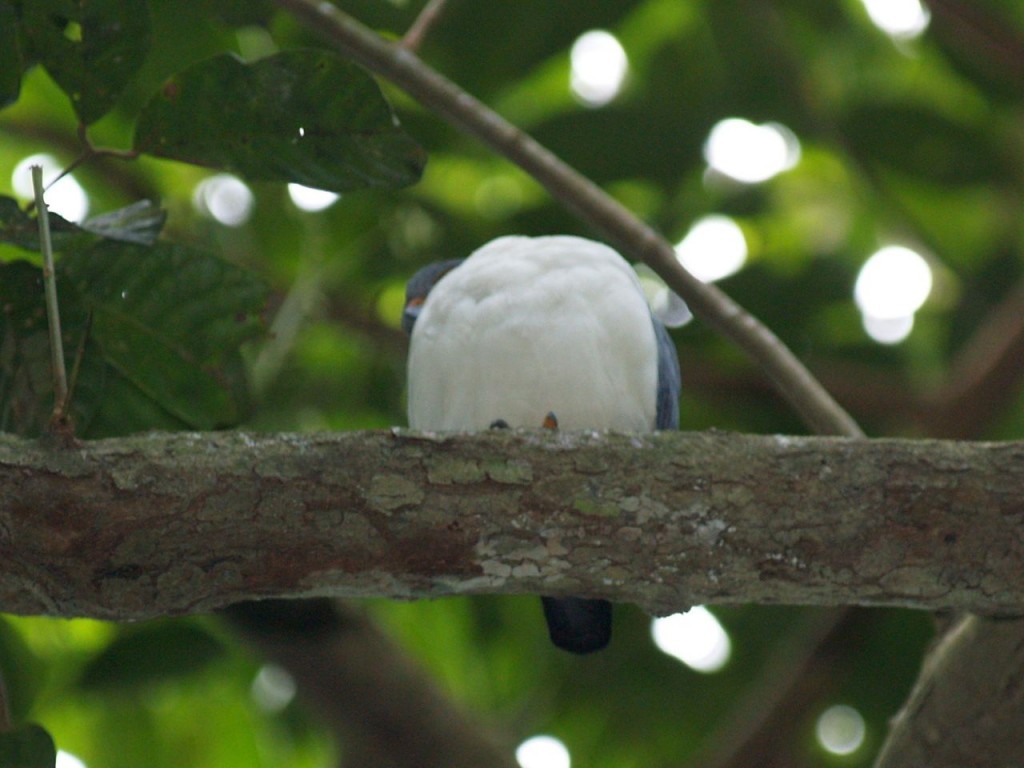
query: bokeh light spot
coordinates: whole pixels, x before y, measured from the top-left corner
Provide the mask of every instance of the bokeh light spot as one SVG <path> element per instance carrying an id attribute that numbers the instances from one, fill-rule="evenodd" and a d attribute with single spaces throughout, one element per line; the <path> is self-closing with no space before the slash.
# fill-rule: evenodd
<path id="1" fill-rule="evenodd" d="M 45 191 L 45 199 L 49 210 L 72 222 L 82 222 L 89 212 L 89 200 L 84 188 L 69 174 Z M 44 187 L 60 174 L 62 168 L 56 158 L 49 154 L 41 153 L 26 157 L 17 163 L 12 173 L 11 184 L 16 195 L 26 199 L 35 199 L 31 173 L 31 166 L 36 165 L 42 167 Z"/>
<path id="2" fill-rule="evenodd" d="M 230 174 L 217 174 L 201 181 L 196 187 L 193 193 L 193 204 L 196 209 L 228 227 L 238 227 L 244 224 L 250 219 L 254 205 L 254 197 L 249 187 L 240 179 Z"/>
<path id="3" fill-rule="evenodd" d="M 270 713 L 279 712 L 288 706 L 296 695 L 297 687 L 293 677 L 282 667 L 272 664 L 266 664 L 260 668 L 252 683 L 250 692 L 253 700 L 261 710 Z"/>
<path id="4" fill-rule="evenodd" d="M 862 313 L 862 324 L 865 331 L 872 340 L 882 345 L 896 345 L 905 340 L 910 334 L 914 326 L 914 314 L 899 317 L 887 318 L 880 318 Z"/>
<path id="5" fill-rule="evenodd" d="M 722 120 L 711 129 L 704 147 L 705 158 L 710 168 L 737 181 L 752 184 L 766 181 L 779 174 L 794 167 L 800 160 L 800 144 L 794 133 L 779 123 L 755 124 L 745 119 L 732 117 Z"/>
<path id="6" fill-rule="evenodd" d="M 731 655 L 731 642 L 727 633 L 715 616 L 703 606 L 696 606 L 685 612 L 654 619 L 651 626 L 652 637 L 659 650 L 678 659 L 695 671 L 709 673 L 723 669 Z"/>
<path id="7" fill-rule="evenodd" d="M 687 234 L 676 246 L 677 257 L 682 265 L 693 275 L 704 282 L 712 282 L 734 274 L 745 264 L 748 253 L 747 243 L 742 230 L 736 222 L 727 216 L 719 215 L 709 215 L 695 222 Z"/>
<path id="8" fill-rule="evenodd" d="M 288 183 L 287 190 L 291 201 L 299 209 L 308 212 L 316 212 L 324 210 L 334 204 L 341 197 L 336 193 L 293 183 Z"/>
<path id="9" fill-rule="evenodd" d="M 930 22 L 930 11 L 918 0 L 861 0 L 872 22 L 881 30 L 895 39 L 908 40 L 920 36 L 927 28 Z"/>
<path id="10" fill-rule="evenodd" d="M 55 768 L 87 768 L 86 764 L 78 757 L 66 751 L 59 750 L 56 755 Z"/>
<path id="11" fill-rule="evenodd" d="M 821 746 L 828 752 L 838 755 L 848 755 L 853 753 L 863 744 L 866 734 L 866 728 L 864 719 L 856 709 L 846 705 L 835 705 L 825 710 L 819 717 L 816 724 L 816 736 Z"/>
<path id="12" fill-rule="evenodd" d="M 617 38 L 609 32 L 602 30 L 591 30 L 581 35 L 573 44 L 570 53 L 570 87 L 572 92 L 580 102 L 589 107 L 599 107 L 611 102 L 620 92 L 629 68 L 627 55 Z"/>
<path id="13" fill-rule="evenodd" d="M 564 743 L 555 737 L 548 735 L 539 735 L 530 738 L 521 743 L 516 750 L 516 758 L 521 768 L 570 768 L 571 763 L 570 754 Z"/>
<path id="14" fill-rule="evenodd" d="M 917 252 L 902 246 L 886 246 L 871 255 L 861 268 L 855 283 L 854 292 L 855 301 L 864 314 L 879 318 L 897 318 L 912 315 L 922 306 L 930 294 L 933 280 L 932 271 L 926 260 Z"/>

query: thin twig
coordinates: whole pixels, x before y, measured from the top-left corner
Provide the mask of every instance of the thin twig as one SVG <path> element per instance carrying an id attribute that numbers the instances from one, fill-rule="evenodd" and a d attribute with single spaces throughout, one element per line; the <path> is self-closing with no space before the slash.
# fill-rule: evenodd
<path id="1" fill-rule="evenodd" d="M 46 189 L 50 189 L 64 177 L 91 160 L 104 157 L 126 160 L 136 160 L 140 154 L 137 150 L 122 150 L 106 147 L 97 147 L 92 144 L 88 137 L 86 124 L 82 123 L 78 128 L 78 136 L 80 144 L 80 154 L 47 185 Z"/>
<path id="2" fill-rule="evenodd" d="M 385 76 L 430 109 L 500 153 L 532 175 L 557 200 L 632 257 L 644 261 L 687 301 L 693 312 L 743 349 L 766 373 L 780 393 L 816 434 L 863 435 L 857 423 L 841 408 L 779 338 L 717 288 L 700 282 L 681 267 L 671 244 L 597 186 L 526 134 L 419 60 L 408 48 L 389 42 L 332 5 L 311 0 L 275 0 L 277 4 L 313 30 L 325 35 L 338 50 L 377 74 Z"/>
<path id="3" fill-rule="evenodd" d="M 109 158 L 125 160 L 133 160 L 139 158 L 140 152 L 133 150 L 122 150 L 106 147 L 95 147 L 88 138 L 87 127 L 84 123 L 78 126 L 79 154 L 54 178 L 45 187 L 46 192 L 53 187 L 66 176 L 73 172 L 88 162 L 101 158 Z M 29 212 L 38 205 L 37 201 L 32 201 L 28 208 Z"/>
<path id="4" fill-rule="evenodd" d="M 43 258 L 44 293 L 48 320 L 54 392 L 54 408 L 52 421 L 57 422 L 63 419 L 68 389 L 59 312 L 55 272 L 48 214 L 48 210 L 45 203 L 42 180 L 42 167 L 34 164 L 31 168 L 40 235 L 40 246 Z"/>
<path id="5" fill-rule="evenodd" d="M 401 46 L 411 51 L 418 51 L 425 37 L 441 16 L 448 0 L 429 0 L 426 4 L 401 41 Z"/>

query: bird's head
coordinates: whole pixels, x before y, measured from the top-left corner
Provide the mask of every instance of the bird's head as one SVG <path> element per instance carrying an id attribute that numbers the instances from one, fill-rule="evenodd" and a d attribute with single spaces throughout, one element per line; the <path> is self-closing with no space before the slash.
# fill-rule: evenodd
<path id="1" fill-rule="evenodd" d="M 401 322 L 402 329 L 411 336 L 416 320 L 420 313 L 427 296 L 438 281 L 464 261 L 464 259 L 451 259 L 430 264 L 418 270 L 407 283 L 405 302 Z"/>

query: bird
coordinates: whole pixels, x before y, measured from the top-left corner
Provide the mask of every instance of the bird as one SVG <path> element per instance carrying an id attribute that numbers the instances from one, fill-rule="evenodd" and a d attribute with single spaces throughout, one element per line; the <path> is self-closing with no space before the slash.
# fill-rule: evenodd
<path id="1" fill-rule="evenodd" d="M 465 258 L 435 262 L 420 269 L 408 282 L 401 326 L 409 335 L 407 412 L 410 428 L 426 431 L 479 431 L 500 426 L 527 428 L 557 425 L 558 429 L 645 432 L 678 428 L 681 375 L 676 350 L 664 324 L 651 313 L 635 271 L 613 247 L 591 240 L 569 235 L 526 236 L 510 235 L 491 240 Z M 580 655 L 600 650 L 611 641 L 612 604 L 604 599 L 545 597 L 541 599 L 550 637 L 555 646 Z"/>

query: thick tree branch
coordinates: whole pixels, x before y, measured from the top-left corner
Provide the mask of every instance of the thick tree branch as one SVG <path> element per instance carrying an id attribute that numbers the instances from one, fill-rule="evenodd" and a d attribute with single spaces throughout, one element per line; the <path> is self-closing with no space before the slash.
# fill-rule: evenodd
<path id="1" fill-rule="evenodd" d="M 744 350 L 772 380 L 777 389 L 816 434 L 861 435 L 859 427 L 822 387 L 777 336 L 713 285 L 702 283 L 681 267 L 671 244 L 631 212 L 520 129 L 511 124 L 425 64 L 401 44 L 389 42 L 332 5 L 314 0 L 276 0 L 277 5 L 287 10 L 314 31 L 325 36 L 339 51 L 376 73 L 391 80 L 425 106 L 520 166 L 548 190 L 551 196 L 618 246 L 623 252 L 648 264 L 668 285 L 687 301 L 695 313 Z"/>
<path id="2" fill-rule="evenodd" d="M 890 605 L 996 613 L 1024 612 L 1024 491 L 1019 482 L 1024 444 L 763 437 L 717 434 L 665 433 L 645 436 L 529 433 L 435 436 L 396 431 L 315 435 L 155 434 L 61 449 L 14 438 L 0 438 L 0 611 L 124 620 L 206 611 L 249 598 L 323 595 L 412 597 L 525 593 L 594 595 L 638 604 L 652 612 L 671 612 L 697 602 Z"/>

